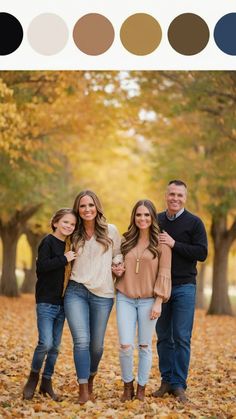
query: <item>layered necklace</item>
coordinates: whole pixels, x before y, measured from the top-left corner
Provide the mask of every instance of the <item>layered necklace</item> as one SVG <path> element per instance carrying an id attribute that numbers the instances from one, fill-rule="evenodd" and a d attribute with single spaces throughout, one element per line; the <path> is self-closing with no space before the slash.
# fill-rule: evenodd
<path id="1" fill-rule="evenodd" d="M 133 249 L 132 248 L 133 254 L 134 252 L 136 258 L 136 262 L 135 273 L 138 274 L 139 272 L 140 263 L 143 256 L 145 252 L 148 248 L 149 242 L 146 247 L 143 250 L 142 248 L 140 255 L 139 253 L 138 244 L 136 248 L 136 252 L 135 254 Z"/>

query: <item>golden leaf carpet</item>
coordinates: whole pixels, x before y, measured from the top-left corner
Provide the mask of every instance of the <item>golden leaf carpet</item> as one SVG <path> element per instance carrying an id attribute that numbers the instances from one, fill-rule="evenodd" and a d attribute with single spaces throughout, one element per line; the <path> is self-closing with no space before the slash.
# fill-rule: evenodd
<path id="1" fill-rule="evenodd" d="M 165 419 L 183 419 L 187 418 L 236 419 L 236 318 L 225 316 L 206 316 L 203 310 L 196 310 L 195 321 L 192 342 L 192 353 L 187 392 L 189 402 L 184 405 L 176 401 L 173 396 L 167 396 L 162 399 L 155 399 L 150 394 L 159 386 L 160 380 L 157 364 L 156 339 L 153 339 L 153 365 L 149 382 L 147 386 L 145 403 L 137 400 L 121 403 L 119 399 L 122 392 L 122 383 L 120 375 L 115 309 L 113 309 L 106 334 L 104 355 L 100 365 L 99 372 L 95 380 L 95 403 L 89 402 L 81 407 L 78 403 L 78 388 L 73 361 L 72 344 L 70 333 L 66 323 L 63 335 L 61 352 L 58 359 L 53 380 L 55 389 L 62 397 L 62 402 L 55 402 L 48 398 L 40 395 L 37 390 L 32 401 L 22 401 L 22 389 L 28 375 L 32 356 L 37 340 L 34 295 L 24 295 L 19 298 L 0 297 L 0 418 L 64 418 L 94 418 L 101 419 L 110 418 L 127 419 L 131 418 L 142 419 L 156 418 Z M 137 350 L 134 364 L 137 371 Z"/>

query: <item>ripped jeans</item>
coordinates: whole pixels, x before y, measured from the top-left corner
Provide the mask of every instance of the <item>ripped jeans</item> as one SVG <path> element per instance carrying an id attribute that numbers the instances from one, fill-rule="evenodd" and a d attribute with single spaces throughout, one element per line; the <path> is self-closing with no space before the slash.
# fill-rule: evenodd
<path id="1" fill-rule="evenodd" d="M 136 299 L 128 297 L 118 291 L 116 301 L 117 322 L 120 346 L 119 354 L 121 367 L 122 379 L 125 383 L 130 382 L 134 379 L 133 374 L 133 353 L 135 344 L 136 328 L 136 324 L 138 327 L 138 349 L 139 353 L 138 370 L 138 375 L 137 380 L 139 385 L 144 386 L 148 381 L 149 376 L 152 364 L 152 338 L 155 328 L 157 320 L 150 320 L 150 312 L 155 300 L 154 298 L 138 298 Z"/>

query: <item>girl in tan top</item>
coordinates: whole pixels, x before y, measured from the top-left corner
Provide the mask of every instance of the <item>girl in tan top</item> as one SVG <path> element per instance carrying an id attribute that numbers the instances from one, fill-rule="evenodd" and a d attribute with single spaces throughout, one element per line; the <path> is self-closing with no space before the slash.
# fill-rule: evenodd
<path id="1" fill-rule="evenodd" d="M 144 400 L 145 390 L 145 386 L 148 380 L 152 362 L 152 337 L 156 324 L 157 320 L 161 313 L 162 303 L 167 301 L 170 295 L 171 287 L 171 278 L 170 274 L 171 266 L 171 250 L 168 246 L 160 244 L 158 239 L 159 233 L 159 228 L 157 223 L 156 210 L 154 204 L 148 200 L 142 200 L 137 202 L 132 211 L 130 224 L 122 242 L 121 249 L 124 258 L 125 272 L 123 273 L 122 264 L 113 268 L 113 272 L 118 276 L 122 275 L 118 281 L 116 286 L 117 290 L 117 300 L 116 304 L 118 329 L 120 345 L 120 360 L 124 390 L 121 400 L 124 401 L 132 399 L 134 395 L 133 376 L 133 353 L 136 330 L 136 324 L 138 327 L 138 345 L 139 351 L 138 382 L 136 398 L 140 400 Z"/>

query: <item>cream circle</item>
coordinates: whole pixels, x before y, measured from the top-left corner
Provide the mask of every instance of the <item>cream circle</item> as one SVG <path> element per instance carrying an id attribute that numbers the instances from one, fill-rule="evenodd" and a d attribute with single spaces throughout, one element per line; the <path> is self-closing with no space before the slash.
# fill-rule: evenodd
<path id="1" fill-rule="evenodd" d="M 45 13 L 37 16 L 32 20 L 30 24 L 27 32 L 28 40 L 31 46 L 34 50 L 40 54 L 45 55 L 54 55 L 60 52 L 65 46 L 68 40 L 69 32 L 65 22 L 62 18 L 55 14 L 51 13 Z"/>

